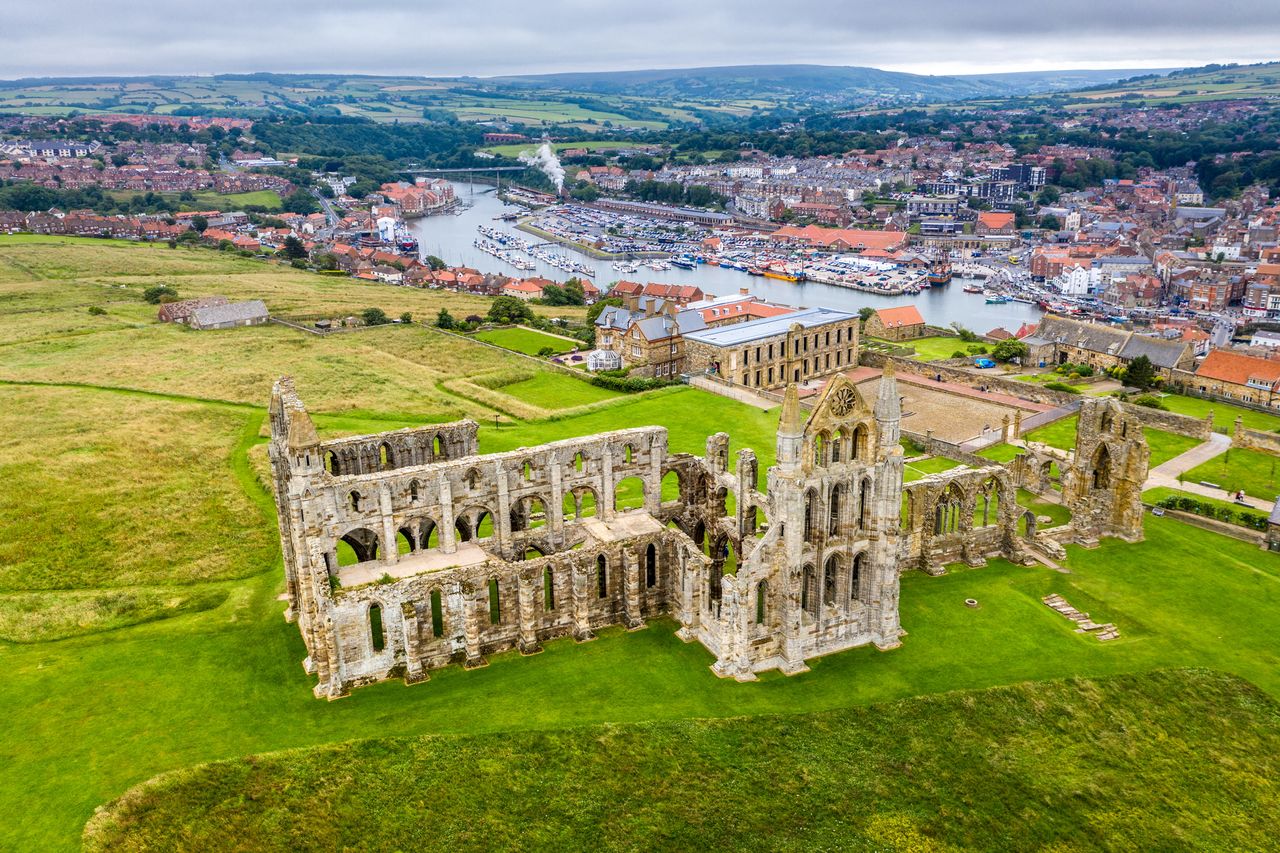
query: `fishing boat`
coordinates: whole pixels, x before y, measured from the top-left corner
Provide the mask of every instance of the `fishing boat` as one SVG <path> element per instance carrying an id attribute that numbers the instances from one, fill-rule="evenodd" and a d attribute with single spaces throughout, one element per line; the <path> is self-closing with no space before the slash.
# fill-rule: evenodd
<path id="1" fill-rule="evenodd" d="M 802 275 L 785 270 L 771 269 L 763 269 L 763 276 L 776 279 L 793 282 L 798 282 L 802 280 Z"/>
<path id="2" fill-rule="evenodd" d="M 999 294 L 989 294 L 985 300 L 986 304 L 1005 304 L 1009 302 L 1009 300 L 1006 296 Z"/>
<path id="3" fill-rule="evenodd" d="M 967 285 L 962 288 L 963 292 L 967 293 L 976 294 L 980 294 L 984 292 L 980 286 L 974 285 Z"/>
<path id="4" fill-rule="evenodd" d="M 696 268 L 696 261 L 686 256 L 679 256 L 677 257 L 673 257 L 670 261 L 671 265 L 682 269 L 691 270 Z"/>
<path id="5" fill-rule="evenodd" d="M 758 267 L 750 266 L 746 268 L 746 273 L 751 276 L 763 276 L 764 272 Z"/>

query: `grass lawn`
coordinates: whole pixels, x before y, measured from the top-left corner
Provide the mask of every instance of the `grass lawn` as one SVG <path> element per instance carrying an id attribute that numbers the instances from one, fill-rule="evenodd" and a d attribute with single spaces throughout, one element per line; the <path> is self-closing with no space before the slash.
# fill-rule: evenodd
<path id="1" fill-rule="evenodd" d="M 1185 472 L 1184 479 L 1191 482 L 1208 481 L 1219 485 L 1232 494 L 1242 488 L 1247 495 L 1272 502 L 1280 489 L 1280 457 L 1245 448 L 1232 448 L 1223 454 Z"/>
<path id="2" fill-rule="evenodd" d="M 1037 516 L 1044 516 L 1050 518 L 1050 523 L 1040 523 L 1039 528 L 1044 529 L 1050 527 L 1060 526 L 1070 521 L 1071 515 L 1070 510 L 1058 503 L 1042 500 L 1035 494 L 1025 489 L 1019 488 L 1017 498 L 1019 505 L 1034 512 Z M 1020 518 L 1018 527 L 1019 533 L 1026 535 L 1026 520 Z"/>
<path id="3" fill-rule="evenodd" d="M 1150 451 L 1149 467 L 1153 468 L 1195 447 L 1201 443 L 1196 439 L 1144 426 L 1144 432 Z M 1074 450 L 1078 418 L 1074 415 L 1029 432 L 1023 437 L 1030 442 L 1040 442 L 1062 450 Z M 1010 451 L 998 447 L 985 449 L 980 455 L 1004 461 L 1002 457 Z"/>
<path id="4" fill-rule="evenodd" d="M 195 201 L 184 203 L 185 208 L 193 210 L 217 210 L 226 211 L 252 205 L 258 205 L 274 210 L 280 209 L 282 204 L 280 196 L 271 189 L 250 192 L 223 194 L 207 192 L 195 193 Z"/>
<path id="5" fill-rule="evenodd" d="M 1149 427 L 1144 427 L 1144 434 L 1147 440 L 1150 451 L 1149 467 L 1153 468 L 1201 444 L 1200 440 L 1186 436 L 1164 431 Z"/>
<path id="6" fill-rule="evenodd" d="M 1230 433 L 1234 428 L 1235 417 L 1242 417 L 1243 425 L 1249 429 L 1270 432 L 1280 431 L 1280 416 L 1216 401 L 1212 401 L 1176 394 L 1167 394 L 1160 397 L 1160 401 L 1169 411 L 1202 419 L 1212 410 L 1214 417 L 1214 425 L 1217 432 Z"/>
<path id="7" fill-rule="evenodd" d="M 944 457 L 930 457 L 930 458 L 905 464 L 903 478 L 904 482 L 911 482 L 921 479 L 930 475 L 947 471 L 964 464 L 955 460 Z"/>
<path id="8" fill-rule="evenodd" d="M 569 408 L 622 397 L 621 393 L 593 385 L 586 381 L 554 371 L 543 371 L 537 373 L 531 378 L 501 386 L 496 390 L 537 406 L 547 409 Z"/>
<path id="9" fill-rule="evenodd" d="M 1028 432 L 1023 437 L 1026 441 L 1043 443 L 1051 447 L 1066 450 L 1074 449 L 1078 420 L 1078 415 L 1071 416 Z"/>
<path id="10" fill-rule="evenodd" d="M 982 457 L 997 462 L 1009 462 L 1022 452 L 1023 448 L 1013 445 L 1001 443 L 984 448 L 976 454 Z"/>
<path id="11" fill-rule="evenodd" d="M 559 337 L 542 333 L 536 330 L 517 327 L 510 327 L 477 332 L 473 336 L 478 339 L 508 349 L 529 355 L 537 355 L 545 348 L 550 348 L 557 354 L 569 351 L 581 345 Z"/>
<path id="12" fill-rule="evenodd" d="M 1006 849 L 1012 837 L 1022 849 L 1147 848 L 1173 836 L 1189 848 L 1267 848 L 1280 827 L 1280 792 L 1265 781 L 1280 773 L 1280 706 L 1243 681 L 1204 670 L 1176 670 L 1092 680 L 1028 684 L 801 715 L 600 726 L 564 731 L 377 739 L 229 761 L 177 773 L 130 793 L 90 826 L 85 850 L 225 848 L 264 850 L 329 849 L 732 849 L 811 850 L 836 844 L 842 849 Z"/>
<path id="13" fill-rule="evenodd" d="M 958 338 L 941 336 L 931 336 L 898 343 L 869 338 L 870 342 L 878 343 L 890 346 L 902 346 L 914 348 L 916 353 L 914 359 L 924 361 L 933 361 L 950 359 L 957 350 L 968 354 L 967 348 L 972 345 L 966 343 Z"/>

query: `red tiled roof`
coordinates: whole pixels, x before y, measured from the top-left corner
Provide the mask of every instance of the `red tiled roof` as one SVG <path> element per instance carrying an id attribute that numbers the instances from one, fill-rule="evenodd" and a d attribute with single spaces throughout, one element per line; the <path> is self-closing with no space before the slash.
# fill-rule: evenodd
<path id="1" fill-rule="evenodd" d="M 1205 359 L 1196 371 L 1197 376 L 1208 378 L 1240 385 L 1244 385 L 1251 379 L 1260 380 L 1270 383 L 1280 382 L 1280 361 L 1274 361 L 1222 350 L 1214 350 Z"/>
<path id="2" fill-rule="evenodd" d="M 918 325 L 923 325 L 925 322 L 915 305 L 907 305 L 893 308 L 877 309 L 876 313 L 882 324 L 887 327 L 896 327 Z"/>

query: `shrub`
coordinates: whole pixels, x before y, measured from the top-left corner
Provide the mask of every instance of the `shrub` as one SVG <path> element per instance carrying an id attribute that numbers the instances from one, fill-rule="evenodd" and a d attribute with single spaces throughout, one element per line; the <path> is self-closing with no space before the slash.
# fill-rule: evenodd
<path id="1" fill-rule="evenodd" d="M 156 304 L 177 299 L 178 293 L 174 287 L 166 284 L 159 284 L 148 287 L 143 291 L 142 298 L 147 302 L 151 304 Z"/>
<path id="2" fill-rule="evenodd" d="M 967 358 L 967 354 L 961 350 L 957 350 L 952 353 L 951 358 Z"/>
<path id="3" fill-rule="evenodd" d="M 537 357 L 546 358 L 556 355 L 557 351 L 555 348 L 548 346 L 544 346 L 537 351 Z"/>
<path id="4" fill-rule="evenodd" d="M 1167 410 L 1167 406 L 1156 396 L 1148 394 L 1143 394 L 1135 397 L 1131 402 L 1135 405 L 1160 410 Z"/>
<path id="5" fill-rule="evenodd" d="M 1047 383 L 1043 386 L 1047 389 L 1074 394 L 1080 394 L 1079 390 L 1065 383 L 1055 381 Z"/>
<path id="6" fill-rule="evenodd" d="M 382 309 L 375 307 L 365 308 L 361 315 L 366 326 L 374 326 L 386 324 L 390 322 L 386 314 Z"/>
<path id="7" fill-rule="evenodd" d="M 406 311 L 401 314 L 399 319 L 402 324 L 412 324 L 412 316 L 411 312 Z"/>
<path id="8" fill-rule="evenodd" d="M 1156 505 L 1166 509 L 1172 509 L 1215 519 L 1260 531 L 1267 530 L 1268 520 L 1266 516 L 1243 510 L 1238 511 L 1228 506 L 1219 506 L 1184 495 L 1171 495 L 1159 501 Z"/>
<path id="9" fill-rule="evenodd" d="M 617 375 L 624 371 L 602 371 L 593 375 L 590 382 L 594 385 L 623 393 L 637 393 L 678 384 L 676 380 L 667 380 L 632 377 Z"/>
<path id="10" fill-rule="evenodd" d="M 92 306 L 88 308 L 88 314 L 95 316 L 102 316 L 107 314 L 107 311 L 103 308 L 99 306 Z"/>

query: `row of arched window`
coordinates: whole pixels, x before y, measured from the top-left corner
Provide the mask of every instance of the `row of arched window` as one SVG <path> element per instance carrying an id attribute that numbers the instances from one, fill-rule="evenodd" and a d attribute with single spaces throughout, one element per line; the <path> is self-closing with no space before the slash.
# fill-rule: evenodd
<path id="1" fill-rule="evenodd" d="M 862 478 L 856 499 L 856 508 L 850 495 L 851 487 L 843 483 L 834 484 L 826 495 L 825 506 L 816 489 L 809 489 L 805 494 L 804 535 L 805 541 L 816 541 L 824 533 L 828 536 L 840 536 L 846 505 L 857 509 L 849 521 L 864 529 L 871 525 L 871 478 Z"/>

